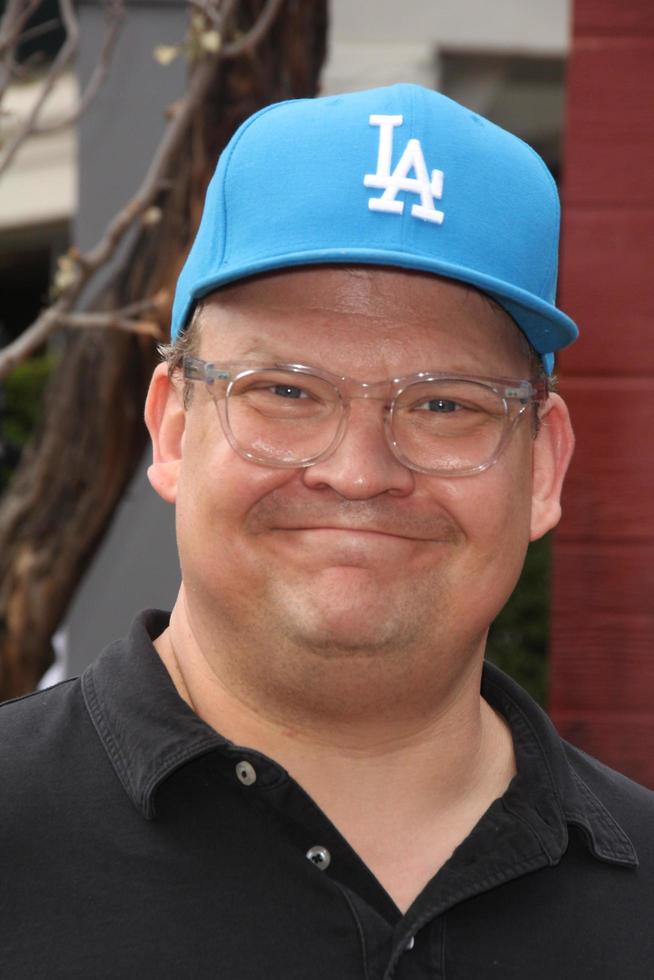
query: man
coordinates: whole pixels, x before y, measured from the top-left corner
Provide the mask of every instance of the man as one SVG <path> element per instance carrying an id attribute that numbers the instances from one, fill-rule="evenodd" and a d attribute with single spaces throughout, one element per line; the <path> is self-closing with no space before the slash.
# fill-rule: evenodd
<path id="1" fill-rule="evenodd" d="M 576 327 L 554 304 L 559 201 L 541 160 L 523 143 L 441 95 L 408 85 L 386 89 L 269 107 L 243 125 L 225 152 L 209 190 L 199 234 L 178 283 L 168 361 L 155 370 L 145 413 L 153 444 L 152 486 L 175 506 L 183 584 L 171 616 L 149 611 L 79 679 L 3 707 L 3 976 L 336 980 L 428 977 L 634 980 L 650 976 L 654 939 L 642 922 L 652 902 L 652 795 L 561 741 L 544 714 L 513 682 L 482 661 L 488 628 L 515 585 L 528 543 L 558 523 L 560 488 L 574 443 L 566 408 L 551 386 L 552 353 L 575 338 Z"/>

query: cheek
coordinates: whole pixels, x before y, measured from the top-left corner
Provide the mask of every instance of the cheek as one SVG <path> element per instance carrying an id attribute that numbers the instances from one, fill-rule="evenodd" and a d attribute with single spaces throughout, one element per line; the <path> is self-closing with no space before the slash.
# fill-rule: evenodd
<path id="1" fill-rule="evenodd" d="M 209 458 L 205 457 L 196 464 L 186 460 L 182 472 L 176 511 L 176 534 L 181 571 L 187 595 L 215 608 L 222 606 L 227 609 L 244 601 L 244 582 L 248 585 L 246 592 L 251 597 L 257 595 L 259 586 L 265 577 L 265 570 L 257 558 L 256 543 L 247 533 L 247 517 L 252 508 L 278 484 L 278 474 L 242 460 L 227 447 L 224 451 L 216 452 Z"/>
<path id="2" fill-rule="evenodd" d="M 465 537 L 473 560 L 479 564 L 478 574 L 491 571 L 503 577 L 505 569 L 509 578 L 519 574 L 529 539 L 531 510 L 531 447 L 528 439 L 518 439 L 492 468 L 478 475 L 452 481 L 449 508 Z"/>
<path id="3" fill-rule="evenodd" d="M 476 521 L 486 525 L 485 530 L 481 527 L 479 532 L 484 541 L 484 553 L 488 562 L 487 574 L 497 577 L 497 587 L 503 603 L 513 590 L 521 572 L 530 538 L 531 516 L 531 465 L 523 465 L 498 467 L 494 476 L 494 485 L 488 488 L 487 496 L 480 500 Z"/>
<path id="4" fill-rule="evenodd" d="M 177 499 L 176 516 L 179 551 L 183 564 L 204 567 L 207 573 L 220 567 L 227 555 L 234 561 L 247 543 L 247 516 L 258 502 L 293 477 L 294 471 L 263 467 L 243 459 L 232 450 L 218 426 L 219 425 L 189 427 L 185 438 Z"/>
<path id="5" fill-rule="evenodd" d="M 465 566 L 458 580 L 465 583 L 466 615 L 482 629 L 486 629 L 503 608 L 515 588 L 521 573 L 529 540 L 530 522 L 530 497 L 528 481 L 507 478 L 507 474 L 498 471 L 492 474 L 488 471 L 489 480 L 481 480 L 461 522 L 467 538 Z M 469 603 L 474 593 L 474 605 Z"/>

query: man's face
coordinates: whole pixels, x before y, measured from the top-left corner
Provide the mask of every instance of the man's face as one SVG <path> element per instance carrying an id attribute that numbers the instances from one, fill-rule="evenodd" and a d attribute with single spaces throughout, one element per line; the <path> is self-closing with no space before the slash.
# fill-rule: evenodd
<path id="1" fill-rule="evenodd" d="M 530 536 L 544 529 L 531 527 L 533 432 L 528 412 L 518 424 L 505 451 L 493 467 L 475 476 L 444 478 L 413 472 L 394 458 L 383 434 L 383 406 L 379 401 L 354 399 L 345 436 L 332 456 L 306 469 L 280 469 L 246 461 L 232 450 L 223 434 L 215 407 L 204 386 L 196 385 L 183 424 L 178 472 L 168 497 L 176 502 L 179 551 L 189 614 L 203 635 L 261 636 L 321 658 L 412 656 L 421 649 L 481 651 L 487 627 L 514 588 Z M 202 313 L 200 358 L 216 362 L 300 363 L 371 382 L 428 370 L 483 377 L 528 378 L 532 372 L 524 338 L 506 314 L 476 291 L 426 274 L 380 269 L 317 267 L 266 275 L 220 291 Z"/>

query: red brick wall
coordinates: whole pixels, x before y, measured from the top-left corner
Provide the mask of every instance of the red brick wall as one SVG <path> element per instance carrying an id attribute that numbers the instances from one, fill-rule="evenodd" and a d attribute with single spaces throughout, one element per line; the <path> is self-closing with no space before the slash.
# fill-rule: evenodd
<path id="1" fill-rule="evenodd" d="M 578 321 L 583 336 L 560 360 L 561 389 L 570 407 L 577 436 L 577 449 L 564 498 L 564 516 L 554 544 L 550 689 L 550 711 L 563 736 L 641 782 L 654 785 L 654 0 L 574 0 L 573 39 L 568 73 L 563 185 L 564 219 L 560 298 L 563 308 Z"/>

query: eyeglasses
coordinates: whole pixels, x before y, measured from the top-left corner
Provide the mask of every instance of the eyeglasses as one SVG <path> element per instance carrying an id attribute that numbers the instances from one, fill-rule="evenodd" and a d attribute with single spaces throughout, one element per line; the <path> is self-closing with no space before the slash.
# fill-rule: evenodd
<path id="1" fill-rule="evenodd" d="M 445 477 L 470 475 L 484 471 L 498 460 L 517 424 L 530 406 L 545 401 L 548 396 L 548 380 L 489 379 L 424 372 L 375 383 L 361 382 L 300 364 L 278 364 L 271 366 L 210 363 L 188 355 L 183 358 L 183 378 L 189 382 L 204 382 L 216 406 L 223 431 L 231 447 L 246 460 L 274 467 L 307 467 L 326 458 L 337 449 L 346 429 L 352 400 L 356 398 L 380 400 L 384 407 L 384 431 L 390 449 L 401 463 L 416 471 Z"/>

